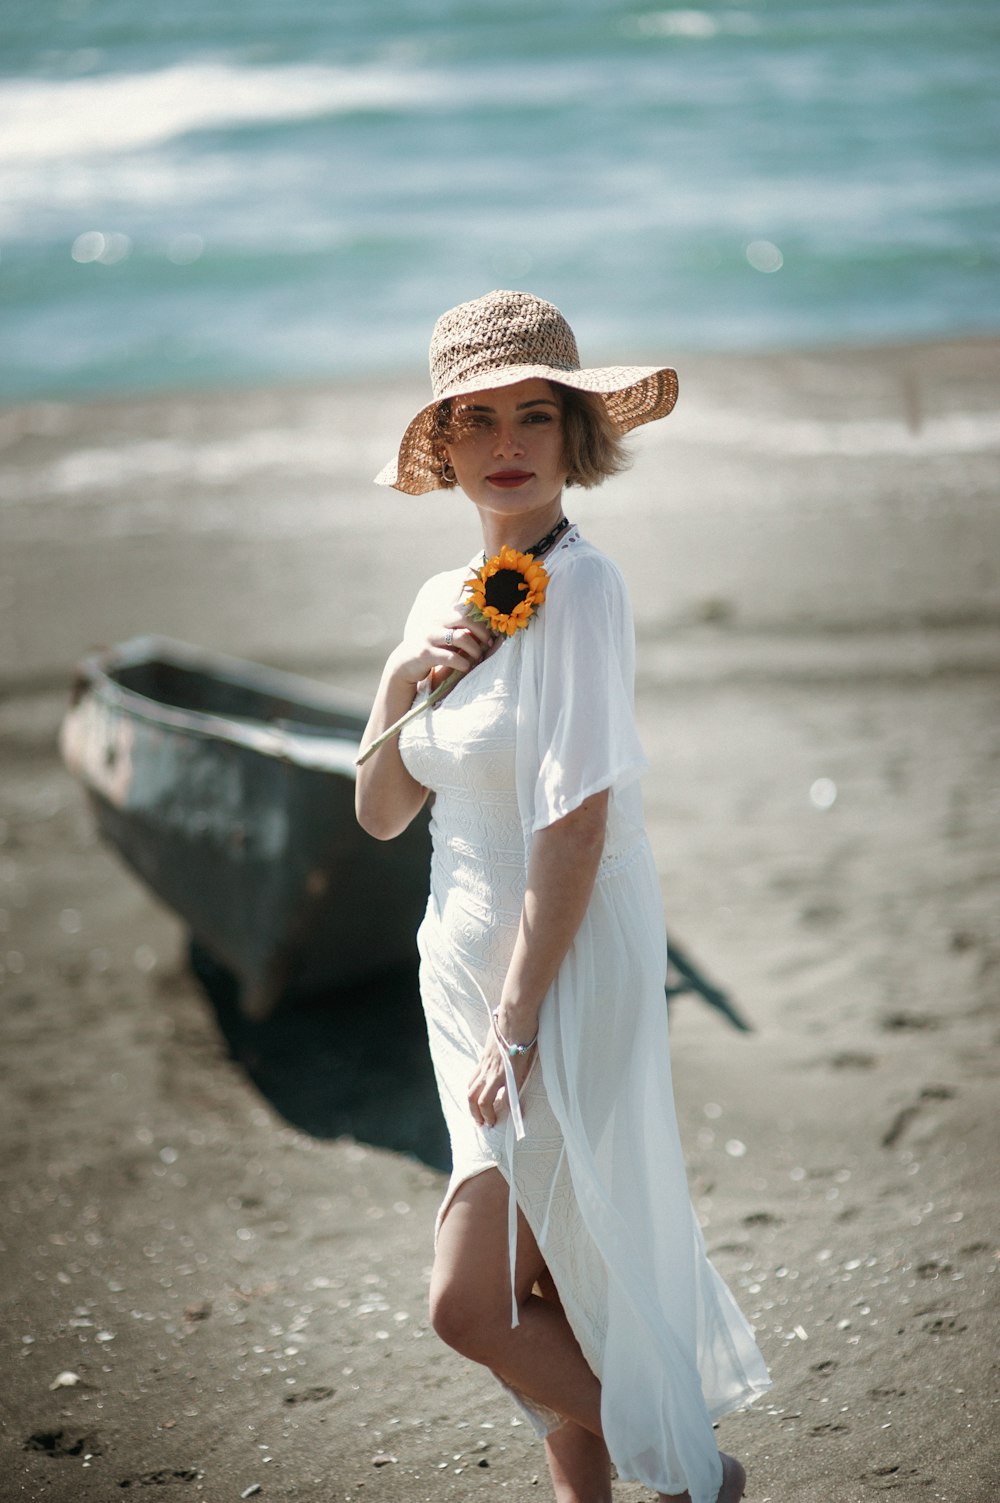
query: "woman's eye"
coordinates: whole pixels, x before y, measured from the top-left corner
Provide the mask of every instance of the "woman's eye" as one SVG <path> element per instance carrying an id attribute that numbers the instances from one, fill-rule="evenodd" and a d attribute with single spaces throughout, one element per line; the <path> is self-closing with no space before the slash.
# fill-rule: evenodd
<path id="1" fill-rule="evenodd" d="M 540 425 L 546 425 L 552 422 L 553 419 L 551 414 L 544 412 L 535 412 L 528 415 L 526 420 L 529 424 Z"/>

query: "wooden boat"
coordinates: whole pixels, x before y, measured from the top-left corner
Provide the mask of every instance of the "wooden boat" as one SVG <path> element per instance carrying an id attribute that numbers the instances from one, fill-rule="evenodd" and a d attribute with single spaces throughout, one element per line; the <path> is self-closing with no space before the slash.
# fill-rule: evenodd
<path id="1" fill-rule="evenodd" d="M 91 795 L 101 832 L 161 899 L 186 921 L 199 952 L 236 974 L 242 1011 L 263 1018 L 285 992 L 347 986 L 415 959 L 414 937 L 426 902 L 430 845 L 425 815 L 389 845 L 362 832 L 354 817 L 355 758 L 369 709 L 359 701 L 311 680 L 160 637 L 146 635 L 82 660 L 60 736 L 63 759 Z"/>
<path id="2" fill-rule="evenodd" d="M 250 1018 L 264 1018 L 285 993 L 329 991 L 361 982 L 415 959 L 415 935 L 427 900 L 430 842 L 425 813 L 391 843 L 378 842 L 359 829 L 354 814 L 355 759 L 369 706 L 315 681 L 161 637 L 143 635 L 81 661 L 60 736 L 63 759 L 91 795 L 101 832 L 156 894 L 188 923 L 199 969 L 228 971 L 237 978 L 240 1009 Z M 706 980 L 680 947 L 672 941 L 666 997 L 694 991 L 739 1029 L 749 1028 L 724 992 Z"/>

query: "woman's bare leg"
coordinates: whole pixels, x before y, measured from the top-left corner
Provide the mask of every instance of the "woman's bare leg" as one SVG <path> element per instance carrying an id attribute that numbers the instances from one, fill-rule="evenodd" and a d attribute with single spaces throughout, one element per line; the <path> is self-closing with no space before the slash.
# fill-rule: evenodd
<path id="1" fill-rule="evenodd" d="M 558 1503 L 607 1503 L 610 1496 L 610 1466 L 601 1428 L 599 1381 L 588 1365 L 565 1316 L 531 1229 L 520 1210 L 517 1215 L 517 1248 L 514 1285 L 520 1324 L 512 1328 L 507 1226 L 508 1185 L 499 1171 L 490 1169 L 466 1181 L 455 1193 L 440 1228 L 431 1282 L 430 1303 L 432 1325 L 441 1339 L 465 1356 L 488 1367 L 509 1386 L 566 1418 L 567 1422 L 546 1439 L 546 1452 Z M 724 1480 L 716 1503 L 739 1503 L 746 1481 L 740 1462 L 723 1455 Z M 662 1503 L 691 1503 L 688 1494 L 660 1495 Z"/>
<path id="2" fill-rule="evenodd" d="M 545 1448 L 548 1467 L 557 1503 L 611 1503 L 611 1460 L 604 1440 L 571 1421 L 567 1421 L 546 1437 Z M 541 1296 L 562 1308 L 561 1299 L 547 1267 L 537 1281 L 536 1287 Z"/>
<path id="3" fill-rule="evenodd" d="M 611 1503 L 611 1467 L 607 1449 L 602 1439 L 568 1420 L 564 1425 L 549 1434 L 545 1441 L 546 1459 L 557 1503 Z"/>
<path id="4" fill-rule="evenodd" d="M 486 1365 L 513 1388 L 600 1438 L 600 1384 L 582 1354 L 560 1305 L 533 1292 L 536 1282 L 547 1273 L 532 1232 L 519 1210 L 515 1282 L 520 1325 L 512 1328 L 507 1229 L 508 1187 L 499 1170 L 488 1170 L 470 1179 L 456 1191 L 439 1233 L 430 1290 L 431 1323 L 445 1342 L 470 1359 Z"/>

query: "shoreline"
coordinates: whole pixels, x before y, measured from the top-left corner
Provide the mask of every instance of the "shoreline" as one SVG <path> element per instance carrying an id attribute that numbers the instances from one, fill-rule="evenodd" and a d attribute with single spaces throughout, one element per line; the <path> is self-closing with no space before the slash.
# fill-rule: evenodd
<path id="1" fill-rule="evenodd" d="M 681 378 L 694 373 L 700 381 L 728 370 L 772 371 L 780 384 L 789 368 L 816 374 L 825 365 L 833 369 L 878 372 L 880 367 L 892 377 L 908 370 L 937 366 L 969 392 L 980 386 L 985 410 L 991 412 L 990 391 L 999 374 L 1000 329 L 886 341 L 811 344 L 795 347 L 753 350 L 673 350 L 632 354 L 626 363 L 640 365 L 675 364 Z M 290 407 L 319 398 L 340 399 L 394 397 L 407 403 L 406 412 L 412 417 L 411 403 L 421 404 L 431 398 L 426 366 L 420 362 L 409 368 L 326 377 L 226 384 L 222 383 L 156 388 L 129 393 L 112 391 L 75 395 L 41 394 L 17 399 L 0 398 L 0 454 L 25 414 L 63 411 L 113 415 L 134 410 L 150 415 L 163 408 L 216 407 L 221 411 L 231 403 L 279 401 L 286 398 Z M 808 405 L 808 392 L 785 391 L 795 404 Z M 848 408 L 859 393 L 844 390 Z M 881 404 L 884 408 L 889 390 L 883 389 Z"/>
<path id="2" fill-rule="evenodd" d="M 84 651 L 148 631 L 294 667 L 385 654 L 419 583 L 443 560 L 466 561 L 478 545 L 474 515 L 451 495 L 406 499 L 371 482 L 426 390 L 417 381 L 89 404 L 39 404 L 0 413 L 0 681 L 8 689 L 65 678 Z M 985 627 L 1000 619 L 1000 540 L 994 496 L 1000 443 L 1000 340 L 989 338 L 900 349 L 753 357 L 693 357 L 682 364 L 682 396 L 674 415 L 634 434 L 632 469 L 600 492 L 570 492 L 575 520 L 619 562 L 632 592 L 640 635 L 713 621 L 748 631 L 916 628 L 944 621 Z"/>
<path id="3" fill-rule="evenodd" d="M 29 408 L 56 406 L 101 408 L 169 403 L 259 396 L 271 392 L 290 392 L 304 396 L 317 392 L 383 391 L 392 389 L 419 390 L 428 386 L 426 365 L 416 361 L 413 365 L 320 376 L 300 376 L 274 380 L 194 382 L 176 386 L 157 386 L 128 391 L 111 388 L 74 393 L 40 392 L 33 394 L 0 395 L 0 417 Z M 623 363 L 633 365 L 655 365 L 664 361 L 677 364 L 678 368 L 725 363 L 764 363 L 789 360 L 832 360 L 888 357 L 895 360 L 921 352 L 948 349 L 975 351 L 979 347 L 994 347 L 1000 344 L 1000 328 L 953 329 L 936 335 L 920 333 L 907 337 L 839 342 L 818 340 L 797 345 L 737 348 L 679 348 L 666 353 L 634 348 Z M 590 364 L 607 364 L 608 360 L 596 357 Z"/>

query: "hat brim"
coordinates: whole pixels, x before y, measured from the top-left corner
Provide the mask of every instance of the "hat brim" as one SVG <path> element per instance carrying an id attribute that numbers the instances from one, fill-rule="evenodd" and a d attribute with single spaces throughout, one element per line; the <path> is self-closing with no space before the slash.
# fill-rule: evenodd
<path id="1" fill-rule="evenodd" d="M 398 453 L 375 477 L 375 483 L 414 496 L 449 487 L 440 476 L 433 438 L 433 419 L 440 402 L 475 391 L 509 386 L 528 379 L 539 378 L 602 397 L 609 416 L 622 434 L 651 421 L 667 416 L 675 406 L 678 390 L 677 372 L 669 367 L 622 366 L 587 369 L 566 369 L 537 365 L 510 366 L 451 387 L 421 409 L 405 431 Z"/>

